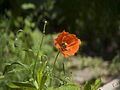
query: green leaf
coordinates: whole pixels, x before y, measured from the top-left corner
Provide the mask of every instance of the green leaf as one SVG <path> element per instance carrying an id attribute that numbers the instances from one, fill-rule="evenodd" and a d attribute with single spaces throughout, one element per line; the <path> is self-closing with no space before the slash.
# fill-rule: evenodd
<path id="1" fill-rule="evenodd" d="M 91 88 L 90 81 L 87 81 L 84 86 L 84 89 L 82 90 L 91 90 Z"/>
<path id="2" fill-rule="evenodd" d="M 55 90 L 52 88 L 48 88 L 45 90 Z"/>
<path id="3" fill-rule="evenodd" d="M 2 74 L 2 76 L 0 76 L 0 79 L 4 79 L 5 78 Z"/>
<path id="4" fill-rule="evenodd" d="M 24 82 L 8 82 L 7 85 L 11 88 L 25 88 L 35 90 L 37 90 L 35 86 L 33 85 L 35 84 Z"/>
<path id="5" fill-rule="evenodd" d="M 39 87 L 40 89 L 41 90 L 44 88 L 45 83 L 47 79 L 47 72 L 43 74 L 45 75 L 42 76 L 41 82 Z"/>
<path id="6" fill-rule="evenodd" d="M 64 85 L 60 87 L 54 89 L 50 88 L 46 89 L 49 90 L 81 90 L 80 86 L 78 85 L 70 84 L 66 84 L 68 85 Z"/>
<path id="7" fill-rule="evenodd" d="M 39 88 L 41 83 L 41 79 L 43 75 L 42 71 L 43 73 L 43 66 L 41 65 L 38 70 L 37 75 L 37 81 Z"/>
<path id="8" fill-rule="evenodd" d="M 5 77 L 1 71 L 0 74 L 0 79 L 4 79 Z"/>
<path id="9" fill-rule="evenodd" d="M 10 82 L 8 82 L 7 85 L 11 88 L 19 88 L 21 87 L 17 86 Z"/>
<path id="10" fill-rule="evenodd" d="M 39 68 L 38 72 L 37 73 L 37 82 L 40 90 L 42 90 L 44 87 L 44 85 L 47 79 L 47 72 L 44 73 L 43 71 L 43 67 L 42 64 Z"/>
<path id="11" fill-rule="evenodd" d="M 14 62 L 10 64 L 5 66 L 3 73 L 3 75 L 9 71 L 10 67 L 11 67 L 16 64 L 22 66 L 27 69 L 28 69 L 28 66 L 24 64 L 23 64 L 20 62 Z"/>
<path id="12" fill-rule="evenodd" d="M 35 79 L 34 84 L 36 86 L 37 90 L 39 90 L 39 87 L 37 81 Z"/>
<path id="13" fill-rule="evenodd" d="M 29 9 L 35 9 L 36 8 L 34 4 L 32 3 L 25 3 L 22 5 L 22 9 L 26 10 Z"/>
<path id="14" fill-rule="evenodd" d="M 101 78 L 98 78 L 95 82 L 95 84 L 93 85 L 91 90 L 98 90 L 96 89 L 100 86 L 101 82 Z"/>

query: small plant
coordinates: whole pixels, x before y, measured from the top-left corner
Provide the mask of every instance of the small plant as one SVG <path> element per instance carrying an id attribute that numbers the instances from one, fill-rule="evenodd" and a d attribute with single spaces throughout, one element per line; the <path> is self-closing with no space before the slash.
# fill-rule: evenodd
<path id="1" fill-rule="evenodd" d="M 20 81 L 17 81 L 17 77 L 15 82 L 15 78 L 14 81 L 8 80 L 7 82 L 7 86 L 9 86 L 11 88 L 19 89 L 24 90 L 22 89 L 29 90 L 81 90 L 80 85 L 75 85 L 74 82 L 74 78 L 72 83 L 66 81 L 70 79 L 64 80 L 59 80 L 64 84 L 60 86 L 56 88 L 55 89 L 52 83 L 54 82 L 55 78 L 55 67 L 57 59 L 60 53 L 61 53 L 68 59 L 69 59 L 68 56 L 74 55 L 78 50 L 81 43 L 80 39 L 77 38 L 76 35 L 65 32 L 65 30 L 59 35 L 58 36 L 55 40 L 55 44 L 58 49 L 59 47 L 59 50 L 55 58 L 54 63 L 52 69 L 48 63 L 48 58 L 46 55 L 42 55 L 41 50 L 43 43 L 45 35 L 45 31 L 47 23 L 47 21 L 46 20 L 44 26 L 43 30 L 43 33 L 41 39 L 41 41 L 37 50 L 37 52 L 34 52 L 33 48 L 31 48 L 32 46 L 32 42 L 31 44 L 29 40 L 29 45 L 30 46 L 27 46 L 28 44 L 25 43 L 24 46 L 25 46 L 24 50 L 24 56 L 25 56 L 24 60 L 27 60 L 22 62 L 25 62 L 23 63 L 19 61 L 17 61 L 7 64 L 4 69 L 3 74 L 4 75 L 0 74 L 0 79 L 6 78 L 7 80 L 6 75 L 7 77 L 6 73 L 16 72 L 18 71 L 22 71 L 26 77 Z M 87 81 L 84 87 L 84 90 L 97 90 L 101 82 L 101 79 L 97 79 L 95 82 L 95 83 L 91 88 L 90 81 Z M 30 38 L 30 37 L 28 34 L 29 32 L 26 33 L 22 30 L 19 30 L 18 33 L 20 32 L 24 33 L 24 35 Z M 19 44 L 16 44 L 22 41 L 18 41 L 16 37 L 15 41 L 16 47 L 19 47 Z M 22 38 L 22 37 L 18 35 L 18 37 L 20 37 L 26 42 L 28 42 L 28 39 L 26 38 Z M 35 61 L 34 62 L 30 62 L 29 60 L 31 59 Z M 30 29 L 29 26 L 26 25 L 26 28 L 29 29 Z M 66 76 L 63 76 L 63 79 L 66 79 Z M 18 58 L 19 56 L 16 58 L 21 59 L 23 58 Z M 28 49 L 25 48 L 28 47 L 30 48 L 26 48 Z M 20 54 L 15 54 L 18 55 Z M 18 53 L 20 53 L 19 51 Z M 32 54 L 32 58 L 31 56 Z M 27 23 L 27 20 L 26 21 Z M 67 83 L 64 83 L 65 82 Z"/>
<path id="2" fill-rule="evenodd" d="M 90 81 L 87 81 L 84 86 L 84 89 L 82 90 L 97 90 L 101 83 L 101 79 L 99 77 L 95 82 L 93 86 L 91 87 Z"/>

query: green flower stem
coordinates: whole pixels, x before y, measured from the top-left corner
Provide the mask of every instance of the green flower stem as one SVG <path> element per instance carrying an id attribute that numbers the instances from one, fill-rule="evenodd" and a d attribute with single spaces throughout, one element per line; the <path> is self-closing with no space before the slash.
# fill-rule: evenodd
<path id="1" fill-rule="evenodd" d="M 73 84 L 75 84 L 74 81 L 74 77 L 72 73 L 71 72 Z"/>
<path id="2" fill-rule="evenodd" d="M 65 71 L 64 60 L 63 62 L 63 72 L 65 76 Z"/>
<path id="3" fill-rule="evenodd" d="M 59 50 L 55 58 L 52 71 L 51 75 L 53 76 L 55 67 L 56 62 L 58 57 L 60 53 L 60 52 Z M 52 77 L 50 80 L 50 86 L 51 88 Z"/>
<path id="4" fill-rule="evenodd" d="M 56 54 L 55 60 L 53 65 L 52 74 L 54 74 L 54 70 L 57 59 L 59 55 L 60 51 L 58 51 L 57 56 Z"/>
<path id="5" fill-rule="evenodd" d="M 43 30 L 43 33 L 41 42 L 36 56 L 35 63 L 33 69 L 33 78 L 35 78 L 35 69 L 37 62 L 40 50 L 41 50 L 42 45 L 45 34 L 45 30 L 47 22 L 46 20 L 45 22 Z"/>

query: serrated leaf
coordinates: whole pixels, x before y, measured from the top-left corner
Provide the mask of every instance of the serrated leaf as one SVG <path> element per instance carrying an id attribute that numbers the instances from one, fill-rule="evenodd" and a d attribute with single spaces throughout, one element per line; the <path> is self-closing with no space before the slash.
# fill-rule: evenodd
<path id="1" fill-rule="evenodd" d="M 54 89 L 50 88 L 46 89 L 49 90 L 81 90 L 80 86 L 78 85 L 70 84 L 66 84 L 68 85 L 64 85 L 60 87 Z"/>
<path id="2" fill-rule="evenodd" d="M 91 90 L 97 90 L 98 86 L 99 87 L 101 83 L 101 78 L 99 78 L 95 81 L 94 85 L 93 85 Z"/>
<path id="3" fill-rule="evenodd" d="M 84 89 L 82 90 L 91 90 L 91 86 L 90 81 L 87 81 L 84 86 Z"/>
<path id="4" fill-rule="evenodd" d="M 24 82 L 8 82 L 7 85 L 11 88 L 25 88 L 30 89 L 37 90 L 35 86 L 33 85 L 35 84 Z"/>

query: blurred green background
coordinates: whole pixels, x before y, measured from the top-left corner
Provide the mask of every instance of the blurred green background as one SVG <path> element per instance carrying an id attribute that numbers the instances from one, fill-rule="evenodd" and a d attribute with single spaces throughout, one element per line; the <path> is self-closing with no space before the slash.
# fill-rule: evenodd
<path id="1" fill-rule="evenodd" d="M 8 27 L 9 31 L 17 32 L 16 31 L 16 30 L 25 28 L 24 27 L 24 21 L 26 17 L 29 17 L 31 22 L 34 22 L 35 26 L 31 28 L 33 29 L 37 27 L 41 30 L 42 30 L 44 20 L 48 21 L 47 31 L 46 29 L 47 34 L 51 33 L 60 32 L 64 29 L 65 29 L 71 33 L 73 33 L 77 35 L 83 42 L 83 46 L 80 50 L 80 54 L 94 56 L 101 56 L 107 60 L 112 60 L 112 59 L 115 55 L 119 53 L 120 49 L 120 39 L 119 41 L 120 35 L 120 28 L 119 30 L 120 21 L 119 16 L 120 18 L 120 1 L 118 0 L 92 0 L 93 1 L 87 0 L 68 0 L 70 1 L 64 0 L 13 0 L 15 1 L 7 0 L 0 0 L 0 15 L 1 21 L 5 19 L 6 19 L 10 22 L 9 23 L 5 25 L 10 27 Z"/>

